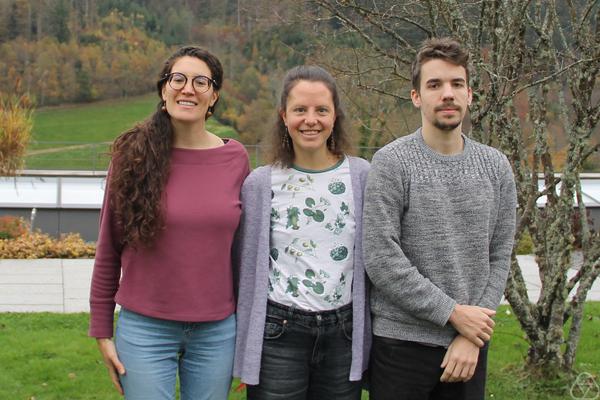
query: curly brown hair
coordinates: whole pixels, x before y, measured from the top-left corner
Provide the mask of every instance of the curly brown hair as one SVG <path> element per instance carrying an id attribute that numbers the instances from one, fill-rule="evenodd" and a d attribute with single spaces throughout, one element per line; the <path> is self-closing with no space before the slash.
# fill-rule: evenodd
<path id="1" fill-rule="evenodd" d="M 287 143 L 291 143 L 291 139 L 280 112 L 287 108 L 287 101 L 290 93 L 299 81 L 321 82 L 328 88 L 332 96 L 336 118 L 332 132 L 327 142 L 328 146 L 333 154 L 339 157 L 348 154 L 352 151 L 351 139 L 346 129 L 345 114 L 341 104 L 335 80 L 329 72 L 319 66 L 313 65 L 301 65 L 292 68 L 286 74 L 283 80 L 283 85 L 275 123 L 271 132 L 269 157 L 269 161 L 274 164 L 278 164 L 287 167 L 292 166 L 295 156 L 293 146 L 284 144 L 286 143 L 285 137 L 287 136 Z M 331 140 L 333 140 L 333 148 L 331 148 Z"/>
<path id="2" fill-rule="evenodd" d="M 139 245 L 148 246 L 152 244 L 165 225 L 162 197 L 168 179 L 170 168 L 170 157 L 174 134 L 169 114 L 163 107 L 164 103 L 161 96 L 162 90 L 167 81 L 167 76 L 178 59 L 185 56 L 195 57 L 205 62 L 211 71 L 215 91 L 219 91 L 223 81 L 223 69 L 219 60 L 206 50 L 195 46 L 187 46 L 179 49 L 166 60 L 156 85 L 160 101 L 155 112 L 146 120 L 121 134 L 113 143 L 111 149 L 112 158 L 109 177 L 110 199 L 110 206 L 114 213 L 117 226 L 122 233 L 121 244 L 135 247 Z M 213 112 L 214 105 L 208 111 Z"/>

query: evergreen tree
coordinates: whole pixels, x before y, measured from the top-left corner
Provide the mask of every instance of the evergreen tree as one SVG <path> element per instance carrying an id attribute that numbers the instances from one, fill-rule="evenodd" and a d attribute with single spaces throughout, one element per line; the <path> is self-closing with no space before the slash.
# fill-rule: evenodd
<path id="1" fill-rule="evenodd" d="M 70 39 L 71 33 L 69 26 L 70 13 L 71 11 L 66 0 L 58 0 L 50 10 L 49 19 L 49 25 L 51 34 L 61 43 L 66 43 Z"/>

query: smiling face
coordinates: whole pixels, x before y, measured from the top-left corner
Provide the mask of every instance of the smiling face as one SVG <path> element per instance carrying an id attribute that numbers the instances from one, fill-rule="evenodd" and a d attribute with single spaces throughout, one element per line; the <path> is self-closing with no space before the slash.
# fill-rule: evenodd
<path id="1" fill-rule="evenodd" d="M 208 108 L 214 104 L 218 98 L 218 94 L 212 86 L 205 93 L 197 93 L 193 86 L 192 78 L 201 75 L 212 78 L 212 74 L 210 69 L 206 63 L 198 58 L 189 56 L 183 56 L 176 61 L 171 69 L 170 73 L 179 73 L 187 76 L 187 81 L 183 88 L 179 90 L 173 89 L 166 81 L 162 88 L 161 95 L 166 107 L 166 110 L 171 117 L 172 123 L 193 123 L 205 121 L 205 118 Z"/>
<path id="2" fill-rule="evenodd" d="M 335 108 L 331 91 L 323 82 L 301 80 L 290 90 L 287 100 L 286 108 L 280 112 L 282 118 L 287 128 L 291 138 L 296 158 L 300 157 L 320 155 L 326 158 L 329 153 L 327 146 L 327 140 L 331 134 L 336 120 Z"/>
<path id="3" fill-rule="evenodd" d="M 472 97 L 472 91 L 468 85 L 466 71 L 464 67 L 456 65 L 441 59 L 431 59 L 421 66 L 420 88 L 417 92 L 414 88 L 411 92 L 412 103 L 421 110 L 423 129 L 434 130 L 441 132 L 452 132 L 456 130 L 460 131 L 462 122 L 468 107 L 471 103 Z"/>

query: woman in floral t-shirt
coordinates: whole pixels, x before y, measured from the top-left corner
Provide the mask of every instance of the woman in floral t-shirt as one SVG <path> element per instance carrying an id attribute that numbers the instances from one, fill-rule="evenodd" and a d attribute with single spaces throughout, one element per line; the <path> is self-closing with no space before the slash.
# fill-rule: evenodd
<path id="1" fill-rule="evenodd" d="M 347 156 L 349 141 L 335 81 L 328 72 L 318 66 L 298 66 L 289 71 L 284 79 L 277 122 L 274 130 L 270 165 L 258 168 L 246 179 L 242 191 L 242 219 L 239 231 L 239 248 L 234 257 L 240 269 L 238 308 L 238 328 L 234 374 L 248 385 L 248 399 L 360 399 L 362 373 L 366 367 L 370 336 L 369 314 L 366 305 L 365 277 L 360 240 L 362 228 L 362 196 L 369 165 L 365 160 Z"/>

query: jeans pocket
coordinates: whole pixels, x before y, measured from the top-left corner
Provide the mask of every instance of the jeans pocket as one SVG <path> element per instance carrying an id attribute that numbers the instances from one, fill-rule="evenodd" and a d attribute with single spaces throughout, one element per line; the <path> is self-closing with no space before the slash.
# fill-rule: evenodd
<path id="1" fill-rule="evenodd" d="M 267 315 L 265 324 L 264 335 L 264 340 L 270 340 L 277 339 L 282 336 L 285 331 L 285 327 L 287 323 L 287 321 L 279 317 Z"/>
<path id="2" fill-rule="evenodd" d="M 348 340 L 352 341 L 353 327 L 353 323 L 352 319 L 347 319 L 342 322 L 342 330 L 344 335 Z"/>

